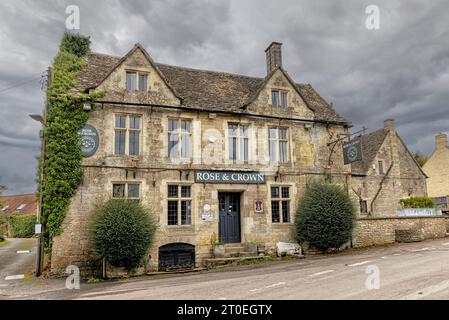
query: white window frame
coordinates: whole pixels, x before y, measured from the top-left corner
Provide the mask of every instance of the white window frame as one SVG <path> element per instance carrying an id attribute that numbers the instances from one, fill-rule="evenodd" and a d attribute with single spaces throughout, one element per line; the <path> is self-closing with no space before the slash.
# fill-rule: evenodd
<path id="1" fill-rule="evenodd" d="M 192 132 L 193 128 L 193 123 L 192 119 L 188 118 L 168 118 L 167 123 L 167 144 L 168 158 L 173 161 L 184 161 L 189 162 L 192 158 L 192 150 L 193 136 Z M 177 156 L 172 157 L 170 150 L 170 134 L 176 134 L 178 138 L 177 151 Z M 189 140 L 189 148 L 188 157 L 183 157 L 182 141 L 183 136 L 187 136 Z M 183 120 L 189 122 L 189 132 L 184 132 L 182 128 L 182 124 Z M 170 121 L 177 121 L 177 126 L 176 131 L 170 131 Z"/>
<path id="2" fill-rule="evenodd" d="M 268 127 L 268 151 L 269 161 L 272 162 L 277 163 L 288 164 L 290 160 L 289 149 L 290 151 L 289 132 L 290 134 L 289 129 L 288 127 L 281 127 L 272 126 Z M 286 146 L 285 155 L 286 158 L 285 161 L 281 161 L 281 150 L 280 146 L 281 142 L 286 142 Z M 275 151 L 274 149 L 275 158 L 273 159 L 272 160 L 270 150 L 271 142 L 275 140 Z M 280 139 L 279 136 L 279 130 L 281 129 L 285 129 L 286 131 L 286 138 L 284 139 Z M 271 129 L 275 129 L 276 135 L 274 138 L 270 137 L 270 130 L 273 130 Z"/>
<path id="3" fill-rule="evenodd" d="M 250 124 L 246 123 L 228 122 L 227 125 L 227 157 L 229 162 L 236 163 L 249 163 L 251 148 L 250 132 L 251 128 Z M 231 144 L 230 142 L 231 138 L 236 138 L 236 159 L 231 159 Z M 247 141 L 247 150 L 246 159 L 244 159 L 244 152 L 241 147 L 245 140 Z M 237 126 L 237 135 L 231 135 L 231 131 L 228 127 L 232 125 Z M 246 135 L 242 135 L 241 128 L 246 126 Z"/>
<path id="4" fill-rule="evenodd" d="M 114 133 L 113 154 L 116 156 L 124 156 L 137 157 L 142 154 L 142 147 L 143 145 L 142 140 L 143 136 L 142 132 L 143 122 L 143 116 L 140 114 L 131 114 L 117 113 L 113 115 L 114 127 Z M 139 132 L 139 151 L 137 155 L 130 155 L 129 149 L 130 147 L 130 133 L 131 131 L 135 132 Z M 120 154 L 116 152 L 116 131 L 125 131 L 125 140 L 124 153 Z M 131 117 L 135 118 L 139 118 L 139 129 L 131 128 L 130 123 L 130 119 Z M 125 127 L 121 128 L 116 126 L 118 116 L 125 117 Z"/>
<path id="5" fill-rule="evenodd" d="M 135 91 L 142 92 L 148 92 L 149 88 L 149 72 L 140 71 L 136 70 L 125 70 L 125 86 L 126 90 L 133 92 L 137 92 Z M 127 81 L 128 77 L 128 73 L 132 73 L 134 74 L 135 88 L 134 90 L 128 89 Z M 140 90 L 140 76 L 146 76 L 146 87 L 144 91 Z"/>
<path id="6" fill-rule="evenodd" d="M 284 108 L 288 107 L 288 91 L 280 89 L 272 89 L 271 92 L 271 103 L 272 107 L 277 108 Z M 273 94 L 275 93 L 277 96 L 277 104 L 274 103 Z M 283 102 L 285 102 L 285 106 L 284 104 Z M 285 99 L 282 98 L 285 97 Z"/>

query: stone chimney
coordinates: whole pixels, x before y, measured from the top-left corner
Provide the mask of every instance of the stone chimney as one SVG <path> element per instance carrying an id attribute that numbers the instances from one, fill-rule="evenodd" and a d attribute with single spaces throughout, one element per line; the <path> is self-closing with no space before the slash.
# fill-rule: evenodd
<path id="1" fill-rule="evenodd" d="M 448 147 L 448 139 L 446 134 L 440 133 L 435 137 L 436 144 L 436 148 L 437 150 L 441 150 L 447 147 Z"/>
<path id="2" fill-rule="evenodd" d="M 270 74 L 273 70 L 279 66 L 282 67 L 282 54 L 281 49 L 282 43 L 276 42 L 272 42 L 269 46 L 265 51 L 266 55 L 267 70 L 267 74 Z"/>
<path id="3" fill-rule="evenodd" d="M 389 130 L 394 131 L 395 129 L 395 120 L 393 119 L 387 119 L 385 120 L 384 121 L 384 128 L 385 130 Z"/>

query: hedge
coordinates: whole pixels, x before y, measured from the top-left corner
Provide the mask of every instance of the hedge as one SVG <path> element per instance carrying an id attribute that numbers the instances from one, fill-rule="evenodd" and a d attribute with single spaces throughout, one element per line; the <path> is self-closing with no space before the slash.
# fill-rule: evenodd
<path id="1" fill-rule="evenodd" d="M 429 197 L 410 197 L 412 198 L 402 199 L 400 201 L 401 205 L 405 208 L 434 208 L 434 199 Z"/>
<path id="2" fill-rule="evenodd" d="M 36 222 L 36 215 L 14 215 L 9 218 L 10 222 L 10 228 L 9 232 L 11 237 L 16 238 L 31 238 L 34 234 L 34 226 Z"/>

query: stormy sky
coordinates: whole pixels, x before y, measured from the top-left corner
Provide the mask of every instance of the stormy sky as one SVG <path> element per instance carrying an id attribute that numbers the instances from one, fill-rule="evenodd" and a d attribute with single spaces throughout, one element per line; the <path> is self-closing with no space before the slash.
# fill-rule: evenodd
<path id="1" fill-rule="evenodd" d="M 411 150 L 429 154 L 433 151 L 435 133 L 449 131 L 449 1 L 377 0 L 279 1 L 207 1 L 203 0 L 141 1 L 49 1 L 1 0 L 0 6 L 0 183 L 8 187 L 5 195 L 35 192 L 36 157 L 39 152 L 39 124 L 29 118 L 28 114 L 42 112 L 45 94 L 41 91 L 40 75 L 51 63 L 65 28 L 67 5 L 77 5 L 80 9 L 80 33 L 91 36 L 93 51 L 123 56 L 137 41 L 144 45 L 157 62 L 264 77 L 266 73 L 264 50 L 271 41 L 283 42 L 283 66 L 297 82 L 311 83 L 328 102 L 332 102 L 338 112 L 353 122 L 355 131 L 365 125 L 370 131 L 380 128 L 385 118 L 394 118 L 399 132 Z M 365 8 L 372 3 L 380 8 L 380 30 L 367 30 Z"/>

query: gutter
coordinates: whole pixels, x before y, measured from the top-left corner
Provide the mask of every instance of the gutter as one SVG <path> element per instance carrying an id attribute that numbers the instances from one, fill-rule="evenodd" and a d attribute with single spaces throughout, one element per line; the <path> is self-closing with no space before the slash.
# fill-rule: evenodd
<path id="1" fill-rule="evenodd" d="M 196 112 L 204 112 L 224 114 L 241 115 L 259 118 L 294 121 L 310 123 L 322 123 L 327 125 L 332 124 L 342 126 L 346 128 L 352 127 L 352 123 L 336 121 L 321 120 L 317 119 L 314 120 L 298 118 L 288 118 L 276 116 L 261 115 L 248 113 L 242 113 L 230 111 L 216 110 L 211 110 L 195 108 L 182 105 L 178 106 L 164 105 L 145 103 L 118 102 L 112 101 L 101 101 L 93 101 L 94 103 L 99 104 L 123 105 L 127 106 L 148 107 L 166 109 L 175 109 L 177 110 L 182 109 L 191 111 Z"/>

